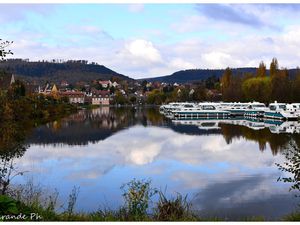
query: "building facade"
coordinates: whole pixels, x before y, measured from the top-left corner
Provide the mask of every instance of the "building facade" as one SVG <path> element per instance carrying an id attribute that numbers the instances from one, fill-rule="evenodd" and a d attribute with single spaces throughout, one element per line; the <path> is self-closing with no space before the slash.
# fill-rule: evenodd
<path id="1" fill-rule="evenodd" d="M 92 96 L 92 105 L 109 105 L 110 103 L 110 92 L 108 91 L 93 91 Z"/>

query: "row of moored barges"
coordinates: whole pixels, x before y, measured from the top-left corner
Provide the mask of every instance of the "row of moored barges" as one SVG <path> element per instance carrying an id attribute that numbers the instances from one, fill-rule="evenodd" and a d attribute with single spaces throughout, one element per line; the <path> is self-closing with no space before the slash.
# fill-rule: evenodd
<path id="1" fill-rule="evenodd" d="M 282 103 L 278 103 L 275 101 L 274 103 L 270 103 L 267 107 L 264 103 L 256 102 L 243 103 L 229 102 L 203 102 L 199 103 L 181 102 L 175 102 L 160 106 L 160 112 L 167 116 L 167 117 L 179 119 L 190 119 L 219 118 L 242 117 L 248 117 L 263 118 L 281 120 L 298 120 L 300 117 L 300 103 L 294 103 L 290 104 Z"/>

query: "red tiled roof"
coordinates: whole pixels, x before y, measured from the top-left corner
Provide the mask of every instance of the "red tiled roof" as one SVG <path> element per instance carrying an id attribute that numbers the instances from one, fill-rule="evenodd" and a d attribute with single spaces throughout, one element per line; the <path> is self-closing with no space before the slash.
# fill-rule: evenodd
<path id="1" fill-rule="evenodd" d="M 109 81 L 99 81 L 99 84 L 109 84 Z"/>
<path id="2" fill-rule="evenodd" d="M 85 94 L 82 92 L 74 92 L 68 91 L 66 92 L 60 92 L 60 95 L 70 97 L 74 96 L 72 97 L 84 97 Z"/>

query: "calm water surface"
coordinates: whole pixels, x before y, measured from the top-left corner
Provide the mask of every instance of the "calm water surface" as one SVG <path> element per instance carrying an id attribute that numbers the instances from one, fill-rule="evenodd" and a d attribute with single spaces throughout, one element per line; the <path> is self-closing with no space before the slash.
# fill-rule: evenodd
<path id="1" fill-rule="evenodd" d="M 229 122 L 214 121 L 204 124 L 199 121 L 175 123 L 159 114 L 158 109 L 150 108 L 101 108 L 90 110 L 83 110 L 71 116 L 35 129 L 27 139 L 29 146 L 22 158 L 17 160 L 19 170 L 31 171 L 13 181 L 17 183 L 23 183 L 30 179 L 50 189 L 57 189 L 60 194 L 61 201 L 66 201 L 74 185 L 80 188 L 77 211 L 91 211 L 106 207 L 115 209 L 123 203 L 121 193 L 120 186 L 134 178 L 141 179 L 151 179 L 153 187 L 165 189 L 168 196 L 172 196 L 177 192 L 187 195 L 200 215 L 208 217 L 216 216 L 233 220 L 241 218 L 256 216 L 263 216 L 268 219 L 278 219 L 296 209 L 299 201 L 289 189 L 290 184 L 277 181 L 278 177 L 285 175 L 274 163 L 283 163 L 286 159 L 284 153 L 284 147 L 292 138 L 299 142 L 299 134 L 280 133 L 279 126 L 253 124 L 238 120 Z M 288 132 L 289 127 L 281 129 Z"/>

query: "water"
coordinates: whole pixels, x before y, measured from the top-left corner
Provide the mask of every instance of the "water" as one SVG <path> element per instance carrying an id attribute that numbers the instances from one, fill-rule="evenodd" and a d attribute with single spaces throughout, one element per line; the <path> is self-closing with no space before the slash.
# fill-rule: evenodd
<path id="1" fill-rule="evenodd" d="M 263 216 L 267 219 L 275 220 L 297 209 L 298 200 L 289 190 L 290 184 L 277 181 L 278 177 L 288 174 L 279 170 L 275 163 L 283 164 L 286 160 L 284 147 L 292 139 L 299 141 L 299 134 L 291 134 L 287 132 L 297 132 L 297 123 L 286 125 L 241 120 L 229 121 L 187 121 L 175 123 L 159 114 L 158 109 L 154 108 L 110 108 L 106 107 L 92 110 L 83 110 L 60 121 L 56 121 L 35 129 L 27 138 L 28 148 L 24 155 L 16 161 L 19 170 L 30 171 L 23 176 L 15 178 L 14 183 L 23 183 L 31 179 L 45 187 L 58 190 L 62 202 L 66 201 L 74 185 L 80 188 L 77 211 L 93 211 L 104 207 L 114 209 L 118 208 L 122 203 L 122 192 L 120 186 L 135 178 L 152 180 L 152 186 L 166 191 L 167 196 L 173 196 L 178 192 L 188 197 L 199 214 L 206 217 L 219 217 L 231 220 L 237 220 L 241 218 L 257 216 Z"/>

